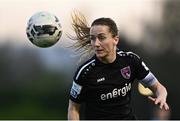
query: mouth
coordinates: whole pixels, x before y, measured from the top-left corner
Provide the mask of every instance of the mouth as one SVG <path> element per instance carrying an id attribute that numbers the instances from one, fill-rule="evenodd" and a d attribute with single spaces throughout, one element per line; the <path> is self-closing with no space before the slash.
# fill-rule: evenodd
<path id="1" fill-rule="evenodd" d="M 99 49 L 95 51 L 97 52 L 95 53 L 101 53 L 105 51 L 103 49 Z"/>

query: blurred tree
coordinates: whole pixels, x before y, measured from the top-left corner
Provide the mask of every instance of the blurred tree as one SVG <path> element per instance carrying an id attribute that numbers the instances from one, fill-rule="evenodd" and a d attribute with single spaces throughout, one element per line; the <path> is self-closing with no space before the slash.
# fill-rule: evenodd
<path id="1" fill-rule="evenodd" d="M 180 47 L 180 40 L 179 42 L 180 36 L 179 37 L 180 29 L 180 22 L 179 24 L 180 18 L 180 1 L 176 0 L 168 0 L 161 2 L 163 9 L 162 23 L 158 25 L 154 23 L 144 23 L 145 29 L 145 30 L 142 43 L 144 50 L 147 50 L 148 53 L 154 55 L 165 54 L 166 52 L 171 53 L 175 53 L 180 54 L 180 50 L 179 45 Z M 155 15 L 154 17 L 156 17 Z"/>
<path id="2" fill-rule="evenodd" d="M 145 51 L 141 51 L 137 50 L 139 54 L 143 58 L 145 62 L 150 68 L 159 80 L 167 87 L 168 93 L 168 102 L 170 106 L 172 114 L 170 119 L 179 119 L 180 105 L 180 98 L 176 95 L 180 93 L 180 90 L 178 85 L 180 84 L 179 80 L 180 64 L 180 35 L 179 37 L 180 29 L 180 1 L 176 0 L 167 0 L 162 2 L 163 8 L 163 16 L 162 23 L 159 25 L 155 25 L 148 23 L 144 23 L 145 29 L 145 31 L 143 37 L 141 48 L 144 48 L 141 50 L 147 50 Z M 143 119 L 144 119 L 142 115 L 137 111 L 139 116 Z"/>
<path id="3" fill-rule="evenodd" d="M 12 46 L 12 45 L 8 43 L 0 47 L 0 81 L 0 119 L 58 119 L 66 119 L 66 113 L 68 102 L 68 90 L 70 82 L 67 82 L 67 78 L 64 72 L 58 71 L 52 71 L 45 67 L 43 62 L 38 51 L 33 49 L 27 48 L 17 48 Z"/>

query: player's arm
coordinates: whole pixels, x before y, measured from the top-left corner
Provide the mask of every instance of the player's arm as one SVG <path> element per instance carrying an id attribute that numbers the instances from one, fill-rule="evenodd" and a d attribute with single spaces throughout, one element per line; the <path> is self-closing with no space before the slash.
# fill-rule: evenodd
<path id="1" fill-rule="evenodd" d="M 80 108 L 80 104 L 74 102 L 70 100 L 69 101 L 68 114 L 68 120 L 79 120 L 79 114 Z"/>
<path id="2" fill-rule="evenodd" d="M 86 90 L 84 82 L 86 82 L 83 80 L 86 80 L 84 76 L 81 76 L 85 73 L 83 73 L 85 66 L 84 68 L 84 64 L 80 66 L 77 70 L 73 78 L 73 81 L 72 86 L 70 92 L 68 112 L 68 120 L 80 120 L 80 109 L 81 103 L 85 101 L 86 94 Z"/>
<path id="3" fill-rule="evenodd" d="M 150 96 L 148 97 L 152 102 L 153 100 L 154 104 L 159 105 L 161 109 L 169 110 L 169 107 L 166 101 L 167 95 L 167 91 L 165 87 L 158 81 L 157 80 L 154 84 L 149 87 L 153 92 L 155 94 L 155 98 Z"/>
<path id="4" fill-rule="evenodd" d="M 167 91 L 165 87 L 161 84 L 153 74 L 142 60 L 141 58 L 134 54 L 130 53 L 128 53 L 132 55 L 130 56 L 135 58 L 133 58 L 134 60 L 135 65 L 137 72 L 137 78 L 143 86 L 150 88 L 151 91 L 155 94 L 155 98 L 154 98 L 150 96 L 148 98 L 153 101 L 156 105 L 159 105 L 161 109 L 163 109 L 168 110 L 169 108 L 169 107 L 166 101 L 167 95 Z"/>

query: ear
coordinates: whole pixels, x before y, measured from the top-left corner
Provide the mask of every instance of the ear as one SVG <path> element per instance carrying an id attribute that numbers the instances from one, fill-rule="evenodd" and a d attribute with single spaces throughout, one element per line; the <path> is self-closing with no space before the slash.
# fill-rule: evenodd
<path id="1" fill-rule="evenodd" d="M 119 40 L 119 36 L 115 36 L 114 39 L 114 45 L 116 46 L 118 44 Z"/>

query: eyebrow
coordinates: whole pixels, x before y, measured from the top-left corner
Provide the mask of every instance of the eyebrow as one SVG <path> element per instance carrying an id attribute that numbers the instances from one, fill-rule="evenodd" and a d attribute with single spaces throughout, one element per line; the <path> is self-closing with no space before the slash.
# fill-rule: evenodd
<path id="1" fill-rule="evenodd" d="M 98 33 L 100 34 L 96 34 L 99 35 L 107 35 L 104 33 Z M 96 35 L 90 34 L 90 36 L 94 36 Z"/>

